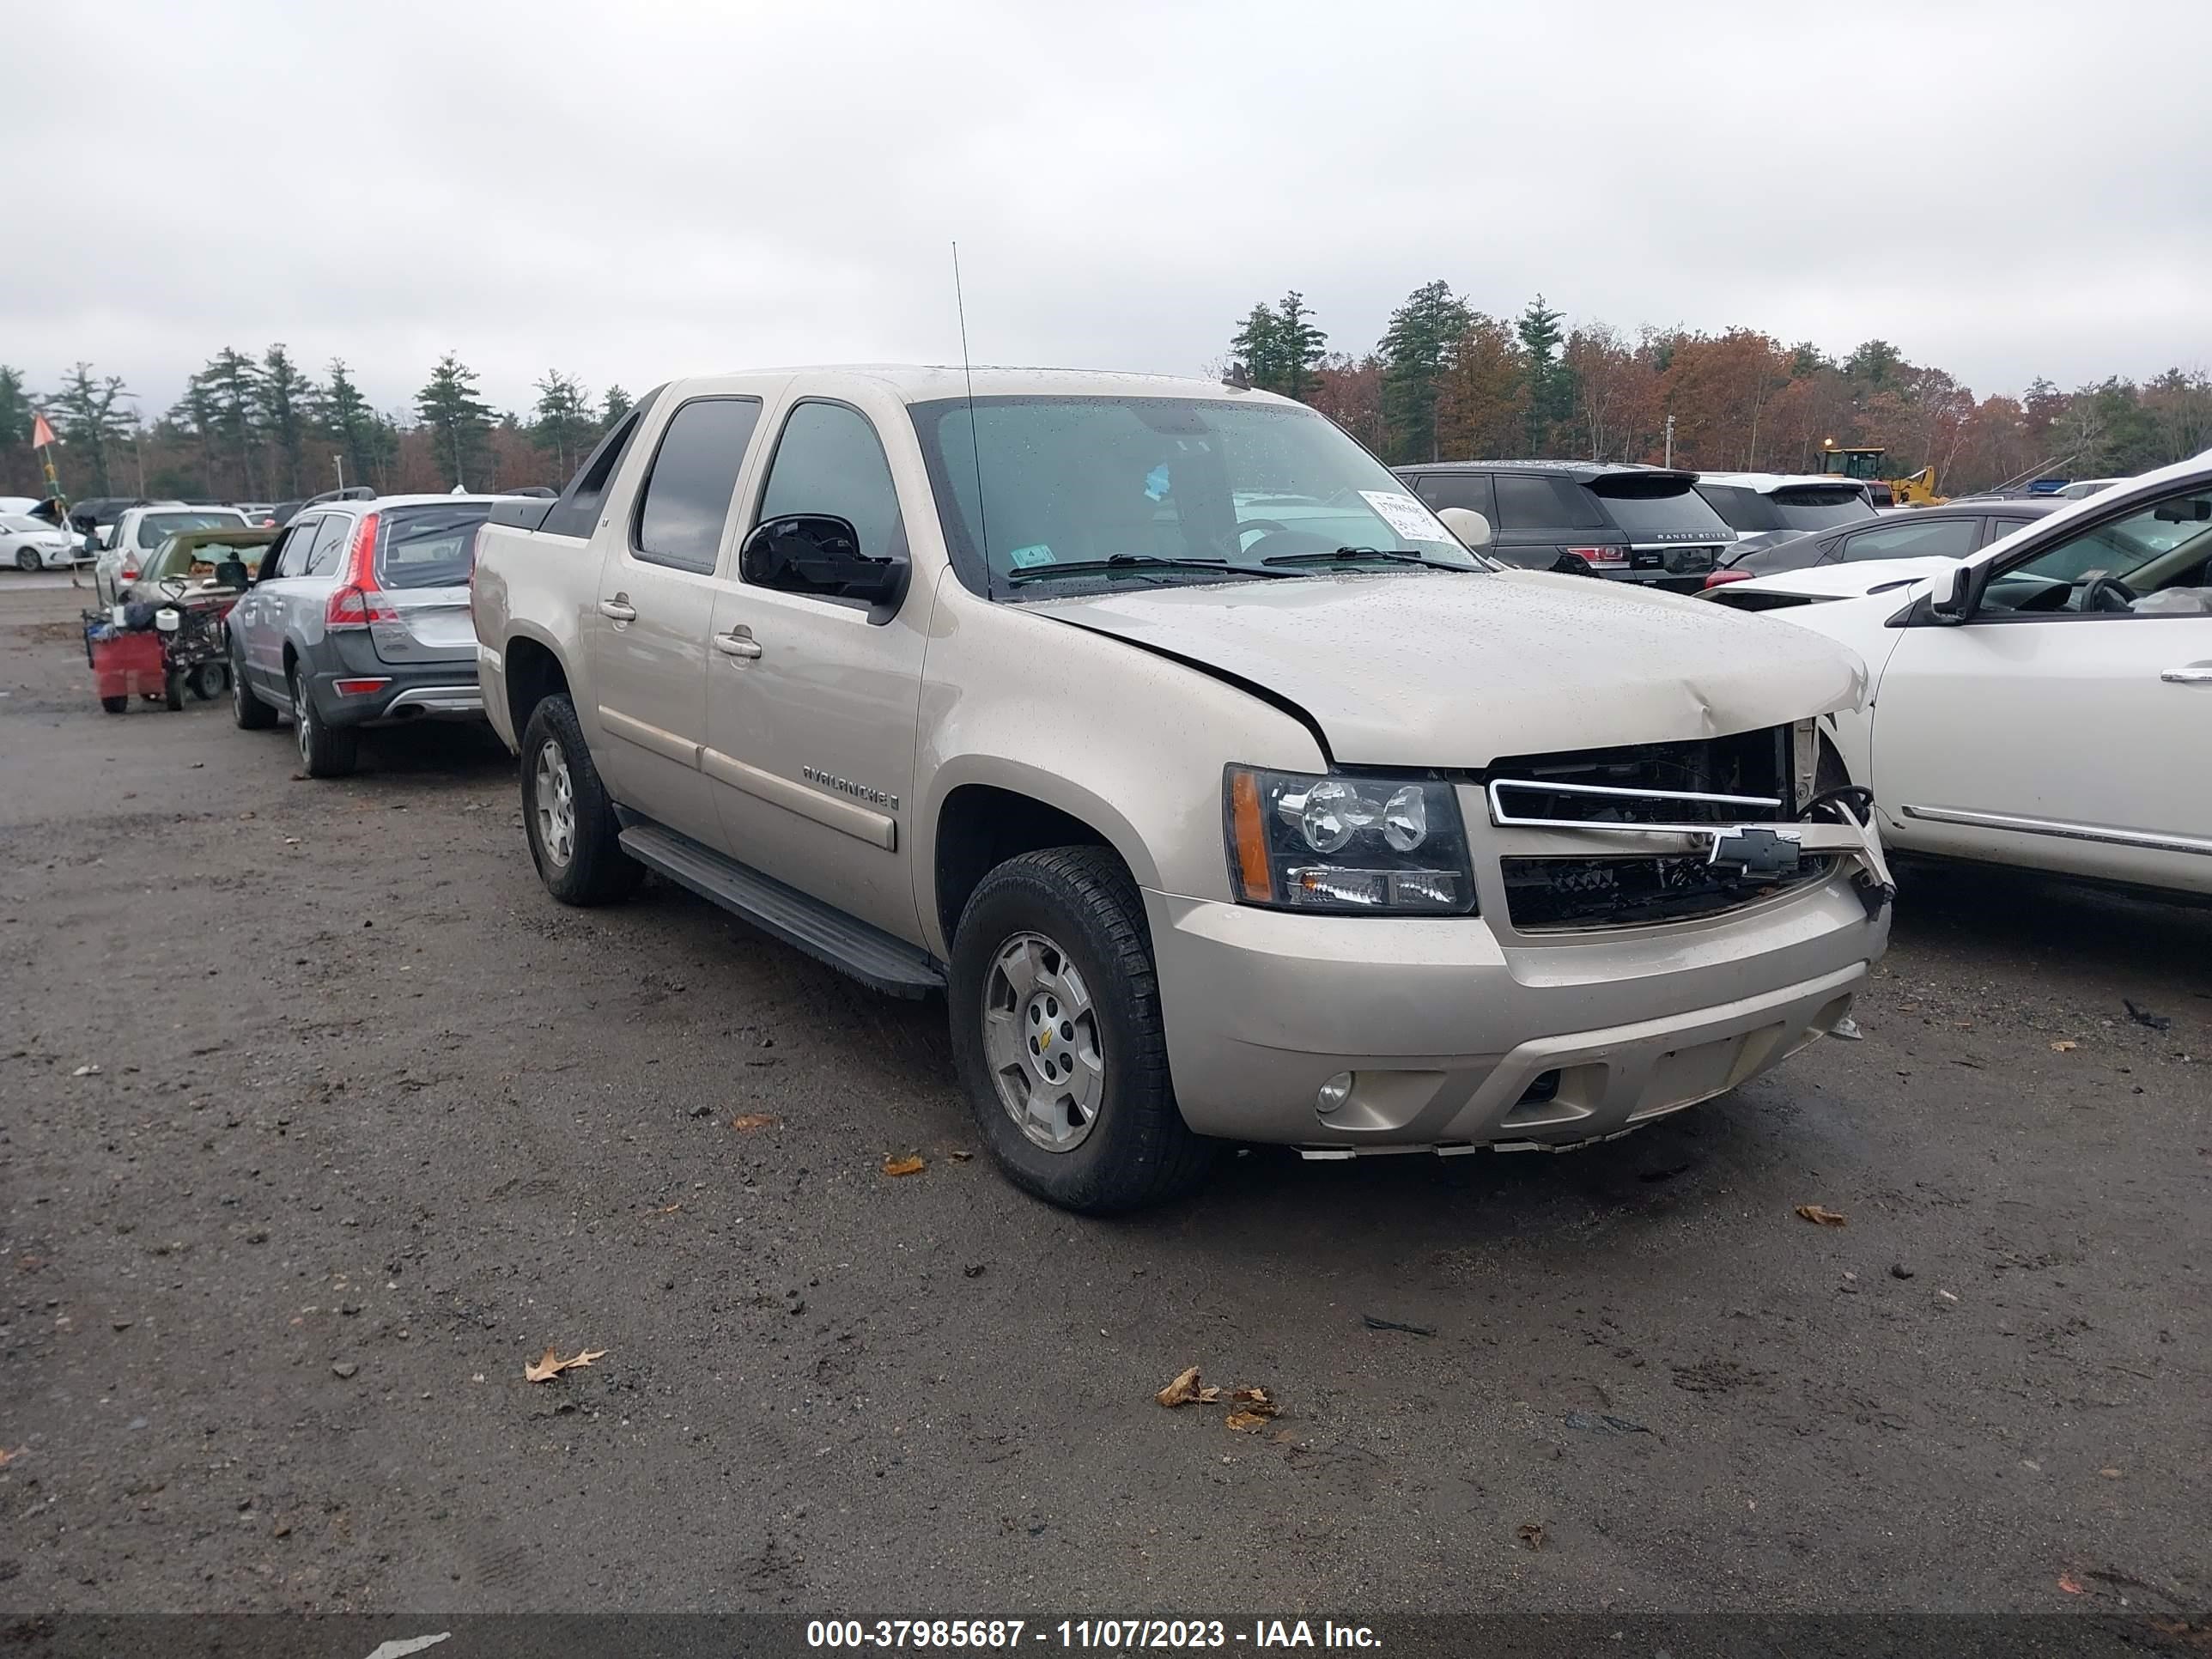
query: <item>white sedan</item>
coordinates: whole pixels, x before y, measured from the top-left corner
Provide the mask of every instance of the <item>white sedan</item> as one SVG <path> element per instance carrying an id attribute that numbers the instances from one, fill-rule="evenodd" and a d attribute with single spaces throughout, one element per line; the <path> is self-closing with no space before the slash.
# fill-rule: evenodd
<path id="1" fill-rule="evenodd" d="M 10 566 L 25 571 L 70 567 L 82 556 L 82 536 L 74 535 L 49 522 L 25 514 L 0 514 L 0 566 Z"/>
<path id="2" fill-rule="evenodd" d="M 1863 708 L 1835 716 L 1832 738 L 1850 779 L 1873 790 L 1886 842 L 1901 850 L 1990 861 L 2174 890 L 2212 895 L 2212 452 L 2070 504 L 1963 560 L 1924 559 L 1817 567 L 1710 589 L 1705 599 L 1732 608 L 1765 611 L 1856 648 L 1869 666 L 1870 695 Z"/>

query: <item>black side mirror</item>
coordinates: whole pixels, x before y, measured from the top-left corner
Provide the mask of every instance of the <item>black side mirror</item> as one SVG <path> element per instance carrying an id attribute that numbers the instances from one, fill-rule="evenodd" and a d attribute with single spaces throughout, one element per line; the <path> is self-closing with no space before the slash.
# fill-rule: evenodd
<path id="1" fill-rule="evenodd" d="M 795 514 L 763 521 L 747 536 L 739 551 L 739 567 L 744 580 L 781 590 L 858 600 L 874 605 L 890 602 L 902 591 L 908 562 L 895 555 L 872 556 L 862 550 L 855 527 L 847 520 L 831 515 Z"/>

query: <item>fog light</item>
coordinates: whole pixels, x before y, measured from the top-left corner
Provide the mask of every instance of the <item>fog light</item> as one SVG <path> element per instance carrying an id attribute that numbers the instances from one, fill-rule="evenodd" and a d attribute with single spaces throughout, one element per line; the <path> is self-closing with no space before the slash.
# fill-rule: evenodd
<path id="1" fill-rule="evenodd" d="M 1350 1073 L 1342 1073 L 1330 1078 L 1318 1090 L 1316 1098 L 1316 1110 L 1320 1115 L 1326 1116 L 1343 1108 L 1350 1100 L 1355 1084 L 1355 1075 Z"/>

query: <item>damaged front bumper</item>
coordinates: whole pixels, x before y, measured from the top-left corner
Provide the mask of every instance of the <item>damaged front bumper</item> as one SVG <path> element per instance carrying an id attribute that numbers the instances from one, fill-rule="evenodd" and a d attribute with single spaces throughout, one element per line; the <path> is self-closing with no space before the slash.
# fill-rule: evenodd
<path id="1" fill-rule="evenodd" d="M 1887 942 L 1893 887 L 1876 832 L 1847 810 L 1789 820 L 1770 799 L 1765 822 L 1533 823 L 1509 810 L 1484 814 L 1485 789 L 1470 782 L 1461 788 L 1474 866 L 1480 913 L 1464 917 L 1346 916 L 1295 913 L 1146 891 L 1177 1099 L 1194 1131 L 1226 1139 L 1291 1144 L 1310 1155 L 1575 1146 L 1610 1137 L 1747 1082 L 1841 1023 Z M 1729 879 L 1666 890 L 1665 898 L 1713 904 L 1632 923 L 1539 927 L 1516 921 L 1507 871 L 1513 860 L 1680 867 L 1686 883 L 1719 865 Z"/>

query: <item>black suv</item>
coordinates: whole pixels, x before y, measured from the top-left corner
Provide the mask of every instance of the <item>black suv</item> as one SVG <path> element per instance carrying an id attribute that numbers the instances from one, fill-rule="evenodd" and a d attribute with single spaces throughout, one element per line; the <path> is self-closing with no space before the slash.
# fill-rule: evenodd
<path id="1" fill-rule="evenodd" d="M 1463 507 L 1481 513 L 1492 526 L 1494 540 L 1484 551 L 1510 564 L 1632 581 L 1683 592 L 1696 592 L 1731 548 L 1736 534 L 1694 488 L 1697 473 L 1638 465 L 1531 460 L 1432 463 L 1397 468 L 1398 476 L 1431 508 Z"/>

